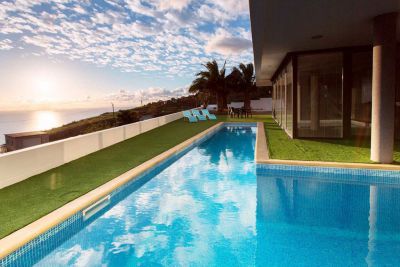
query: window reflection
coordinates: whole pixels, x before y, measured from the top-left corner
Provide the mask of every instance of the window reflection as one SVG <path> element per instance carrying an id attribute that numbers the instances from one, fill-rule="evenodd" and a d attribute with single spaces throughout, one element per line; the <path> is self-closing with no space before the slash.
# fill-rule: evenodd
<path id="1" fill-rule="evenodd" d="M 292 118 L 293 110 L 292 106 L 293 100 L 292 83 L 293 75 L 292 64 L 293 63 L 289 62 L 279 75 L 274 82 L 273 87 L 273 115 L 281 127 L 286 130 L 287 133 L 292 136 L 293 132 L 293 116 Z"/>
<path id="2" fill-rule="evenodd" d="M 299 137 L 342 137 L 342 127 L 343 129 L 342 117 L 342 53 L 322 53 L 324 54 L 302 55 L 298 57 L 298 83 L 297 87 L 298 93 L 298 133 Z"/>
<path id="3" fill-rule="evenodd" d="M 357 136 L 365 136 L 370 135 L 371 112 L 372 94 L 372 54 L 369 50 L 368 52 L 358 52 L 352 54 L 352 98 L 351 121 L 352 133 Z"/>
<path id="4" fill-rule="evenodd" d="M 291 136 L 293 136 L 293 126 L 292 128 L 293 122 L 293 89 L 292 84 L 293 74 L 292 63 L 290 62 L 287 67 L 286 70 L 286 80 L 285 78 L 286 84 L 286 104 L 287 102 L 286 109 L 286 129 L 287 133 Z"/>

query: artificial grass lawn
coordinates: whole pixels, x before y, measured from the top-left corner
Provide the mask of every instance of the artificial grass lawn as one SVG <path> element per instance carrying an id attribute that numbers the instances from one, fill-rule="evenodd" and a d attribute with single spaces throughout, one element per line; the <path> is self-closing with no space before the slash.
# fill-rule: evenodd
<path id="1" fill-rule="evenodd" d="M 197 134 L 218 122 L 210 121 L 191 124 L 178 120 L 99 151 L 61 166 L 0 190 L 0 238 L 1 238 L 36 220 L 54 210 L 116 177 Z"/>
<path id="2" fill-rule="evenodd" d="M 276 123 L 269 115 L 264 121 L 264 123 L 270 156 L 271 158 L 276 159 L 298 160 L 319 161 L 343 162 L 362 163 L 373 163 L 370 159 L 370 138 L 338 139 L 290 139 L 287 135 Z M 399 142 L 396 142 L 394 156 L 395 164 L 400 164 L 400 146 Z"/>

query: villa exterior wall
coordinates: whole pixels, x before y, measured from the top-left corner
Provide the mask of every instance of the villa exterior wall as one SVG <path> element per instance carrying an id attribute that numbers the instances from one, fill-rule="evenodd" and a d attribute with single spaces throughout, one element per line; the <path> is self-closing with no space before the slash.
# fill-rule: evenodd
<path id="1" fill-rule="evenodd" d="M 368 137 L 371 132 L 372 79 L 372 49 L 369 45 L 362 47 L 351 47 L 323 50 L 295 52 L 289 53 L 272 78 L 273 84 L 272 114 L 281 127 L 293 138 L 347 138 L 351 136 Z M 400 106 L 400 53 L 397 52 L 397 61 L 396 108 Z M 397 128 L 396 137 L 400 137 L 400 111 L 396 111 L 395 127 Z M 292 67 L 290 62 L 295 62 Z M 293 76 L 289 75 L 292 70 Z"/>
<path id="2" fill-rule="evenodd" d="M 24 180 L 30 177 L 41 173 L 59 166 L 102 149 L 120 142 L 168 123 L 182 118 L 182 112 L 178 112 L 172 114 L 109 129 L 87 134 L 32 147 L 0 155 L 0 189 Z"/>

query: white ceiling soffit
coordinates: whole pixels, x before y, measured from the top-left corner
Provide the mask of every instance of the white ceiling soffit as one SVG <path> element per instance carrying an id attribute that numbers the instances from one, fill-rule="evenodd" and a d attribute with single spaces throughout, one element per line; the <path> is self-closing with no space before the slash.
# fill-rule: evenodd
<path id="1" fill-rule="evenodd" d="M 256 75 L 258 84 L 263 85 L 269 82 L 273 74 L 285 56 L 288 52 L 361 45 L 367 45 L 372 43 L 372 21 L 375 16 L 386 13 L 400 11 L 400 0 L 293 0 L 250 0 L 250 12 Z M 398 20 L 398 40 L 400 40 L 400 14 Z"/>

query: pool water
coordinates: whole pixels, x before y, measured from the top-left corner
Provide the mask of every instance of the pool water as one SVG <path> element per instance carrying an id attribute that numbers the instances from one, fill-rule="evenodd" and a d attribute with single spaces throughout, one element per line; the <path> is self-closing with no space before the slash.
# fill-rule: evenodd
<path id="1" fill-rule="evenodd" d="M 272 175 L 257 173 L 254 158 L 256 127 L 224 126 L 210 138 L 196 146 L 164 169 L 149 174 L 149 178 L 130 186 L 130 192 L 104 210 L 95 218 L 85 223 L 84 227 L 65 238 L 51 251 L 36 261 L 36 266 L 278 266 L 400 266 L 400 186 L 370 182 L 366 176 L 363 183 L 341 182 L 334 179 L 318 179 L 318 175 L 308 176 L 295 175 L 291 172 L 279 171 Z"/>
<path id="2" fill-rule="evenodd" d="M 197 146 L 157 175 L 57 248 L 36 264 L 40 266 L 64 266 L 68 265 L 81 266 L 152 266 L 156 265 L 179 266 L 197 265 L 232 266 L 240 263 L 246 265 L 254 263 L 256 247 L 254 240 L 256 233 L 256 181 L 254 159 L 255 127 L 224 127 L 209 139 Z"/>

